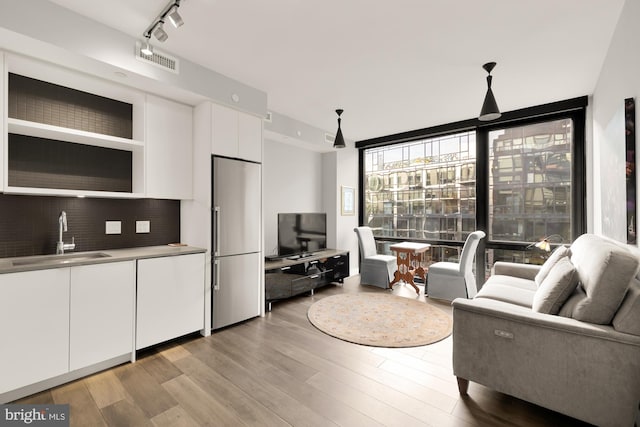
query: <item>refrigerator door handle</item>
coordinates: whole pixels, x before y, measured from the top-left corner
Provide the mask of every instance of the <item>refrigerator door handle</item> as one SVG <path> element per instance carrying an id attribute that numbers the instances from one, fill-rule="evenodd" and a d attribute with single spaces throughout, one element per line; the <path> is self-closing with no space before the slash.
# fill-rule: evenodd
<path id="1" fill-rule="evenodd" d="M 215 291 L 219 291 L 220 287 L 220 273 L 219 262 L 220 261 L 216 260 L 214 261 L 215 277 L 214 281 L 215 279 L 213 290 Z"/>
<path id="2" fill-rule="evenodd" d="M 215 231 L 214 236 L 215 240 L 213 245 L 214 249 L 214 256 L 218 256 L 220 251 L 220 239 L 219 237 L 221 220 L 220 222 L 220 213 L 221 211 L 220 206 L 215 206 L 214 210 L 215 224 Z"/>

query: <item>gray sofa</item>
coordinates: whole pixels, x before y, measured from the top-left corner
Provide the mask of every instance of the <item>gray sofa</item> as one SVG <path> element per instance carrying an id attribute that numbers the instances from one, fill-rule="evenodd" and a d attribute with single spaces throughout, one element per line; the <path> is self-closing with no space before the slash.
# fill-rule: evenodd
<path id="1" fill-rule="evenodd" d="M 569 248 L 562 247 L 553 252 L 543 266 L 496 262 L 492 274 L 473 300 L 459 298 L 453 301 L 453 368 L 462 396 L 467 394 L 469 381 L 476 382 L 496 390 L 599 426 L 632 426 L 638 415 L 640 395 L 640 254 L 637 248 L 595 235 L 585 234 L 576 239 Z"/>

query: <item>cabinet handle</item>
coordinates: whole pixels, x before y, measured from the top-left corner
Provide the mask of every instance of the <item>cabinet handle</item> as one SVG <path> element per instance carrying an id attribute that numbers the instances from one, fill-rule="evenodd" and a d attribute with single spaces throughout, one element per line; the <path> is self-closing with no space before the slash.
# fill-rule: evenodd
<path id="1" fill-rule="evenodd" d="M 308 263 L 311 265 L 313 265 L 318 263 L 318 261 L 312 261 Z"/>
<path id="2" fill-rule="evenodd" d="M 281 271 L 285 271 L 291 269 L 291 267 L 283 267 L 282 266 Z"/>
<path id="3" fill-rule="evenodd" d="M 217 259 L 214 263 L 215 272 L 215 276 L 214 291 L 219 291 L 220 287 L 220 275 L 219 262 Z"/>
<path id="4" fill-rule="evenodd" d="M 313 275 L 308 277 L 311 279 L 315 279 L 319 277 L 319 275 Z"/>

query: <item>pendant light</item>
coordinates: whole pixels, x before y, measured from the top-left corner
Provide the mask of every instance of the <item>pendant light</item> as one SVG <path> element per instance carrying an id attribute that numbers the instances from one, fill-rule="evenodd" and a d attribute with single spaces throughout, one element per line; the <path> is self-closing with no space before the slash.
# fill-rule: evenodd
<path id="1" fill-rule="evenodd" d="M 483 67 L 489 75 L 487 77 L 487 84 L 488 86 L 484 101 L 481 110 L 480 114 L 478 118 L 481 121 L 489 121 L 497 119 L 502 116 L 501 115 L 491 88 L 492 77 L 490 73 L 497 64 L 494 62 L 490 62 L 483 65 Z"/>
<path id="2" fill-rule="evenodd" d="M 343 109 L 337 109 L 335 110 L 338 116 L 338 128 L 334 142 L 333 147 L 336 148 L 344 148 L 346 145 L 342 134 L 341 127 L 341 119 L 340 117 L 343 112 Z"/>

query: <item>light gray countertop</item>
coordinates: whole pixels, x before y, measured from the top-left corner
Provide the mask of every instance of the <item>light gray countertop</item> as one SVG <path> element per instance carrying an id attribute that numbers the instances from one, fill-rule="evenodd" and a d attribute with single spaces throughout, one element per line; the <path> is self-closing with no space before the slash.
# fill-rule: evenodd
<path id="1" fill-rule="evenodd" d="M 84 265 L 97 264 L 151 258 L 199 253 L 203 253 L 207 251 L 201 248 L 190 246 L 175 246 L 164 245 L 160 246 L 152 246 L 132 248 L 79 252 L 68 252 L 62 255 L 43 255 L 23 257 L 4 258 L 0 258 L 0 274 L 7 273 L 19 272 Z"/>

